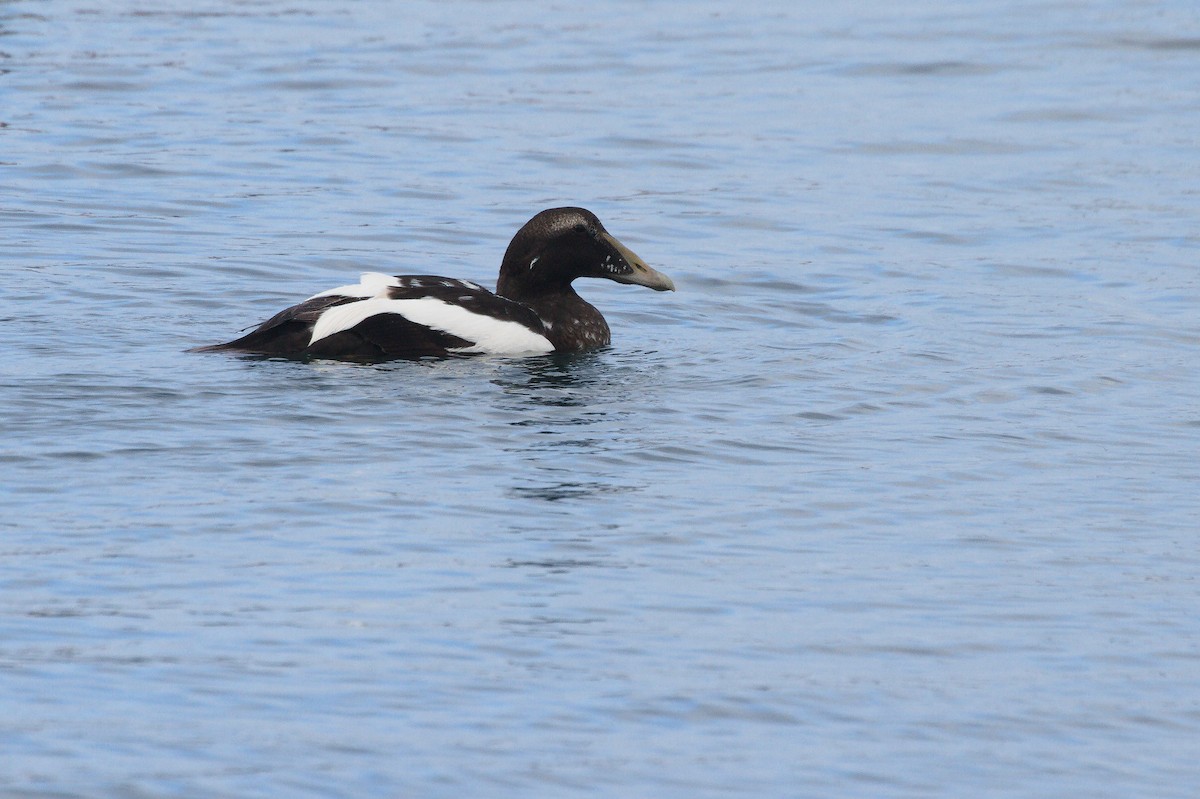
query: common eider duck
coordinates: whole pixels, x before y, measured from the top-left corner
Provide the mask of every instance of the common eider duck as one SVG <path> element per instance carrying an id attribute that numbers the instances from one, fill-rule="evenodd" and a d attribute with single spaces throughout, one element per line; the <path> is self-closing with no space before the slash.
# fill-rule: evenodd
<path id="1" fill-rule="evenodd" d="M 226 343 L 202 347 L 194 351 L 227 351 L 278 356 L 365 361 L 477 354 L 528 355 L 581 351 L 610 344 L 610 329 L 600 312 L 576 293 L 571 282 L 580 277 L 593 277 L 665 291 L 676 289 L 671 279 L 651 267 L 608 232 L 593 213 L 580 207 L 546 209 L 533 217 L 515 235 L 504 254 L 495 294 L 472 282 L 437 276 L 363 273 L 359 283 L 323 291 L 273 316 L 247 335 Z"/>

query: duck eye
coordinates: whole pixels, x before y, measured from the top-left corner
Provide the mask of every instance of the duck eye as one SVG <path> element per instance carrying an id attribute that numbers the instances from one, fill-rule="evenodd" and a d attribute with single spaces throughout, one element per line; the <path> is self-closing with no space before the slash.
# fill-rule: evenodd
<path id="1" fill-rule="evenodd" d="M 587 229 L 586 225 L 582 223 L 577 223 L 573 228 L 576 233 L 586 233 Z"/>

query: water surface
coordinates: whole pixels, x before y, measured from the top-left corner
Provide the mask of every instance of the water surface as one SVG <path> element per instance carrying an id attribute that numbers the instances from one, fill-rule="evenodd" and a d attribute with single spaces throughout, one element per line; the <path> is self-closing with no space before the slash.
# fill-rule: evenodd
<path id="1" fill-rule="evenodd" d="M 24 797 L 267 796 L 1114 796 L 1190 797 L 1200 780 L 1198 301 L 1200 12 L 1190 3 L 757 3 L 330 3 L 308 0 L 207 3 L 0 2 L 0 228 L 5 356 L 0 363 L 0 678 L 3 793 Z M 582 204 L 680 288 L 669 296 L 609 283 L 578 286 L 610 319 L 613 346 L 581 356 L 358 365 L 186 354 L 362 271 L 440 273 L 491 284 L 509 236 L 537 209 Z"/>

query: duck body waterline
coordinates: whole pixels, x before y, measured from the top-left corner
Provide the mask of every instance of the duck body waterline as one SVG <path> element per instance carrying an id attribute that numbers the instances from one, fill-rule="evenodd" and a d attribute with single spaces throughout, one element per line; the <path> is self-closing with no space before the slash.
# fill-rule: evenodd
<path id="1" fill-rule="evenodd" d="M 495 293 L 469 281 L 433 275 L 363 274 L 358 283 L 324 291 L 278 313 L 246 335 L 226 343 L 197 348 L 201 352 L 225 351 L 289 357 L 376 360 L 480 354 L 529 355 L 586 350 L 610 344 L 610 328 L 600 312 L 576 293 L 571 282 L 580 277 L 602 278 L 663 291 L 676 288 L 668 276 L 656 271 L 604 229 L 598 218 L 586 209 L 570 207 L 542 210 L 519 230 L 505 251 Z"/>

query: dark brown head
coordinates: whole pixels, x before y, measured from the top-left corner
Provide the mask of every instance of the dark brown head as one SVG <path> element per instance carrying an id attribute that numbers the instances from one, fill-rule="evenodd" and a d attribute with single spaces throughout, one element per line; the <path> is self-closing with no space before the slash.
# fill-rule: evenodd
<path id="1" fill-rule="evenodd" d="M 566 207 L 545 210 L 537 214 L 516 233 L 503 258 L 496 293 L 519 302 L 543 294 L 567 291 L 572 281 L 580 277 L 606 278 L 617 282 L 648 287 L 659 291 L 676 289 L 671 279 L 650 267 L 639 257 L 609 233 L 594 214 L 583 208 Z"/>

